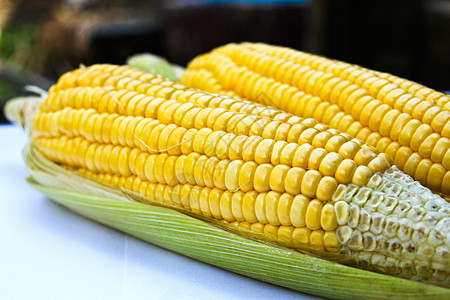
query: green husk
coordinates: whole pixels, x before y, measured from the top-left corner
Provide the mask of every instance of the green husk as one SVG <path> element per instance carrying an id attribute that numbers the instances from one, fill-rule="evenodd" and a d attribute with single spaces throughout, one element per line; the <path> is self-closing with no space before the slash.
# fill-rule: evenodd
<path id="1" fill-rule="evenodd" d="M 145 54 L 137 54 L 127 59 L 127 64 L 133 67 L 152 73 L 161 75 L 165 77 L 174 81 L 179 81 L 180 78 L 185 69 L 183 67 L 173 64 L 172 64 L 165 59 L 159 56 L 152 54 L 147 53 Z"/>
<path id="2" fill-rule="evenodd" d="M 349 267 L 300 253 L 296 251 L 277 247 L 245 238 L 198 219 L 168 208 L 136 202 L 125 192 L 105 186 L 73 173 L 51 162 L 43 156 L 29 143 L 24 150 L 25 161 L 31 175 L 29 183 L 55 201 L 82 215 L 146 241 L 201 261 L 247 276 L 309 294 L 336 299 L 421 299 L 443 299 L 450 296 L 450 290 L 443 288 Z"/>

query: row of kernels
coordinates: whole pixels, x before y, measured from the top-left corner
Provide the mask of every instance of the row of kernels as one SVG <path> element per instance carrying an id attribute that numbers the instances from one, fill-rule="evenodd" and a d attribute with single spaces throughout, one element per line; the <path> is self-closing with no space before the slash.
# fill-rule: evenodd
<path id="1" fill-rule="evenodd" d="M 273 192 L 259 194 L 254 191 L 245 193 L 225 191 L 215 188 L 201 187 L 188 184 L 171 186 L 159 183 L 147 182 L 148 188 L 144 194 L 156 201 L 164 202 L 165 193 L 155 194 L 154 190 L 158 191 L 158 187 L 171 188 L 173 203 L 182 205 L 186 208 L 206 216 L 212 216 L 218 219 L 224 219 L 230 222 L 235 221 L 243 221 L 254 223 L 301 227 L 309 230 L 333 230 L 337 227 L 332 205 L 322 207 L 319 201 L 312 201 L 300 195 L 295 197 L 287 194 L 281 194 Z M 104 175 L 97 174 L 95 179 L 141 193 L 141 187 L 136 187 L 136 183 L 143 181 L 138 177 L 132 176 Z M 92 176 L 98 173 L 84 169 L 83 174 Z M 129 178 L 124 180 L 110 180 L 115 177 Z M 150 186 L 153 193 L 149 194 Z"/>
<path id="2" fill-rule="evenodd" d="M 291 109 L 295 110 L 299 109 L 303 111 L 296 111 L 296 115 L 301 115 L 305 117 L 313 117 L 321 121 L 321 117 L 316 114 L 322 112 L 327 109 L 325 107 L 321 107 L 321 109 L 314 109 L 314 105 L 312 105 L 311 101 L 314 100 L 316 104 L 321 103 L 322 106 L 327 103 L 325 103 L 320 101 L 319 98 L 311 98 L 310 96 L 296 90 L 286 84 L 282 85 L 275 82 L 271 82 L 273 83 L 268 87 L 266 92 L 267 98 L 270 102 L 269 104 L 276 103 L 279 108 L 284 109 L 288 109 L 288 105 L 292 103 L 296 103 L 296 107 Z M 335 124 L 335 128 L 339 129 L 344 131 L 353 120 L 347 120 L 345 123 L 340 120 L 342 118 L 333 118 L 339 124 Z M 263 77 L 259 76 L 258 80 L 262 81 L 267 80 Z M 332 116 L 334 117 L 340 110 L 339 109 L 336 111 L 334 111 Z M 260 86 L 264 86 L 264 84 L 255 84 L 256 87 Z M 299 98 L 295 101 L 291 100 L 296 97 Z M 304 107 L 308 111 L 303 112 Z M 284 104 L 285 99 L 287 104 Z M 307 101 L 304 104 L 303 101 Z"/>
<path id="3" fill-rule="evenodd" d="M 381 108 L 385 111 L 393 111 L 388 107 L 392 107 L 410 115 L 413 118 L 431 126 L 430 128 L 446 137 L 450 137 L 450 112 L 443 110 L 435 105 L 435 102 L 425 101 L 420 98 L 416 98 L 411 95 L 406 93 L 406 91 L 397 87 L 396 84 L 389 83 L 389 81 L 375 77 L 370 77 L 358 83 L 364 88 L 370 92 L 372 96 L 382 101 L 388 105 L 378 107 L 379 112 L 375 110 L 373 114 L 377 116 L 383 115 Z M 430 92 L 433 90 L 422 87 L 422 91 L 428 90 Z M 420 91 L 417 96 L 421 96 Z"/>
<path id="4" fill-rule="evenodd" d="M 288 59 L 304 65 L 309 65 L 321 71 L 334 73 L 336 75 L 355 83 L 359 85 L 363 84 L 372 95 L 390 105 L 393 106 L 395 99 L 403 95 L 408 94 L 402 88 L 407 89 L 411 93 L 418 97 L 422 98 L 430 103 L 436 104 L 442 107 L 449 102 L 450 98 L 446 95 L 412 82 L 387 74 L 373 71 L 348 64 L 343 62 L 333 63 L 329 60 L 316 56 L 303 53 L 299 55 L 298 51 L 288 50 L 275 52 L 265 49 L 260 49 L 267 53 Z M 399 89 L 398 85 L 403 87 Z M 363 78 L 362 81 L 359 77 Z"/>
<path id="5" fill-rule="evenodd" d="M 33 121 L 33 136 L 45 136 L 49 137 L 51 136 L 55 137 L 61 135 L 61 133 L 67 133 L 60 125 L 65 118 L 67 118 L 67 115 L 65 111 L 58 111 L 54 113 L 43 112 L 39 110 L 35 115 Z M 76 123 L 76 126 L 79 127 L 79 123 Z M 72 133 L 70 131 L 69 135 Z"/>
<path id="6" fill-rule="evenodd" d="M 136 92 L 123 89 L 118 90 L 107 87 L 78 87 L 50 93 L 48 98 L 44 102 L 53 107 L 64 108 L 70 107 L 78 109 L 88 109 L 92 108 L 101 113 L 113 113 L 131 116 L 138 116 L 150 118 L 156 118 L 158 108 L 165 100 L 161 98 L 150 97 Z M 52 103 L 60 101 L 59 105 Z"/>
<path id="7" fill-rule="evenodd" d="M 377 157 L 372 151 L 364 148 L 358 148 L 361 147 L 357 144 L 352 142 L 344 143 L 338 150 L 343 157 L 349 157 L 353 158 L 358 165 L 367 165 L 371 167 L 370 162 Z M 263 156 L 268 154 L 276 142 L 272 140 L 265 139 L 258 144 L 260 148 L 257 148 L 255 143 L 255 152 L 254 156 L 255 160 L 259 163 L 269 162 L 268 157 L 264 159 Z M 224 129 L 225 125 L 219 128 L 215 128 L 216 123 L 221 120 L 220 115 L 216 122 L 212 124 L 207 124 L 217 130 Z M 379 166 L 374 165 L 371 169 L 375 172 L 379 171 L 378 168 L 384 169 L 387 167 L 383 165 Z M 317 147 L 324 143 L 317 142 L 317 136 L 310 142 Z M 199 132 L 205 132 L 205 139 L 207 134 L 211 134 L 211 130 L 203 128 Z M 227 147 L 231 144 L 231 140 L 230 143 L 225 144 L 224 146 Z M 304 139 L 304 136 L 300 134 L 300 139 Z M 198 119 L 197 117 L 193 123 L 197 123 Z M 285 147 L 278 147 L 279 150 L 283 149 Z M 182 120 L 186 120 L 186 118 L 180 117 Z M 210 119 L 209 117 L 207 123 L 210 123 Z M 265 130 L 263 133 L 263 138 L 265 135 Z M 329 146 L 335 148 L 332 144 Z M 317 166 L 319 165 L 320 161 L 318 161 Z M 326 143 L 325 146 L 326 147 L 329 143 Z M 263 146 L 267 144 L 267 148 Z M 325 151 L 323 148 L 321 153 Z M 206 123 L 204 122 L 200 122 L 201 124 Z M 203 141 L 200 138 L 199 142 Z M 259 152 L 258 149 L 263 149 Z M 233 128 L 226 128 L 227 130 Z M 323 158 L 324 154 L 320 157 Z M 318 149 L 315 149 L 317 153 Z M 313 165 L 308 167 L 314 167 Z M 285 153 L 288 155 L 290 153 Z M 272 134 L 268 134 L 269 136 Z"/>
<path id="8" fill-rule="evenodd" d="M 444 108 L 447 103 L 450 102 L 450 97 L 443 93 L 436 91 L 414 82 L 386 73 L 367 70 L 373 73 L 377 76 L 381 78 L 386 79 L 415 96 L 423 99 L 429 102 L 437 105 Z M 446 107 L 447 110 L 450 107 Z"/>
<path id="9" fill-rule="evenodd" d="M 286 226 L 284 225 L 278 226 L 270 224 L 252 223 L 235 221 L 229 224 L 247 230 L 249 230 L 257 234 L 263 234 L 267 237 L 284 246 L 301 249 L 310 248 L 319 250 L 324 249 L 330 252 L 337 252 L 341 249 L 341 245 L 337 239 L 335 231 L 325 231 L 321 229 L 315 230 L 311 230 L 305 227 L 300 227 Z"/>
<path id="10" fill-rule="evenodd" d="M 329 133 L 329 136 L 326 137 L 324 141 L 325 143 L 327 141 L 327 137 L 328 139 L 332 137 L 331 136 Z M 305 130 L 305 135 L 306 133 L 307 132 L 309 131 L 307 130 Z M 311 142 L 309 140 L 305 142 Z M 303 138 L 302 141 L 303 142 L 304 142 Z M 302 138 L 301 136 L 300 138 Z M 309 139 L 311 139 L 310 137 Z"/>
<path id="11" fill-rule="evenodd" d="M 319 158 L 299 155 L 305 152 L 293 143 L 287 147 L 288 144 L 255 137 L 245 137 L 217 132 L 204 128 L 198 131 L 194 129 L 189 131 L 173 124 L 164 125 L 155 120 L 120 116 L 114 115 L 96 114 L 91 110 L 70 110 L 61 121 L 74 120 L 73 114 L 80 115 L 83 122 L 71 122 L 72 128 L 65 128 L 64 132 L 71 136 L 81 135 L 91 141 L 107 143 L 132 147 L 136 146 L 144 151 L 155 152 L 165 152 L 175 155 L 183 153 L 187 154 L 194 151 L 211 156 L 217 156 L 222 159 L 243 159 L 247 161 L 255 161 L 260 164 L 267 163 L 278 164 L 279 162 L 290 165 L 291 164 L 321 170 L 324 174 L 334 176 L 338 169 L 338 175 L 349 173 L 346 167 L 330 166 L 342 161 L 338 154 L 332 155 L 311 146 L 307 149 L 313 153 L 325 153 Z M 56 112 L 53 117 L 58 118 Z M 59 126 L 64 129 L 64 124 Z M 79 124 L 83 124 L 79 130 Z M 109 120 L 108 124 L 103 123 Z"/>
<path id="12" fill-rule="evenodd" d="M 164 103 L 165 108 L 166 107 L 170 105 L 177 107 L 178 106 L 174 104 L 176 103 Z M 268 134 L 269 136 L 273 134 Z M 161 111 L 163 110 L 159 110 L 157 111 Z M 188 121 L 187 123 L 189 123 Z"/>
<path id="13" fill-rule="evenodd" d="M 186 70 L 183 74 L 183 80 L 184 84 L 193 88 L 202 90 L 215 93 L 222 93 L 223 89 L 217 81 L 218 80 L 213 77 L 212 73 L 204 69 L 192 71 L 193 70 Z"/>
<path id="14" fill-rule="evenodd" d="M 291 119 L 296 118 L 289 115 L 284 114 L 285 115 L 287 116 L 285 120 L 281 120 L 287 122 L 291 124 L 297 124 L 297 122 L 292 122 L 293 120 Z M 275 110 L 272 111 L 276 112 L 276 115 L 270 115 L 266 117 L 271 117 L 277 119 L 278 119 L 279 116 L 282 115 L 279 111 Z M 284 96 L 281 98 L 285 99 L 289 99 L 292 97 L 286 97 Z M 283 92 L 277 92 L 280 93 L 283 95 L 286 94 Z M 288 103 L 292 103 L 296 101 L 291 101 Z M 251 112 L 247 112 L 250 113 L 255 113 L 255 111 Z M 261 80 L 265 79 L 261 77 Z M 277 91 L 276 89 L 273 91 Z M 259 113 L 256 114 L 260 115 Z M 294 95 L 291 96 L 294 97 Z M 270 94 L 269 97 L 270 99 Z M 301 107 L 303 106 L 298 106 Z M 283 87 L 285 87 L 284 85 Z"/>
<path id="15" fill-rule="evenodd" d="M 381 108 L 379 109 L 384 108 L 383 112 L 375 113 L 371 115 L 370 122 L 368 118 L 367 120 L 368 120 L 366 125 L 370 126 L 371 122 L 372 119 L 376 118 L 378 121 L 374 122 L 372 126 L 370 127 L 374 130 L 378 130 L 378 127 L 383 127 L 390 128 L 391 134 L 391 138 L 393 134 L 393 138 L 401 140 L 402 144 L 409 145 L 410 143 L 414 150 L 420 145 L 421 139 L 424 139 L 424 133 L 429 131 L 432 130 L 430 126 L 426 124 L 422 124 L 422 126 L 419 126 L 421 130 L 416 130 L 418 126 L 417 126 L 413 128 L 412 124 L 420 125 L 417 120 L 412 120 L 408 123 L 402 123 L 401 127 L 398 122 L 393 123 L 399 125 L 397 126 L 391 126 L 392 122 L 396 120 L 390 120 L 393 118 L 384 118 L 384 114 L 388 111 L 391 112 L 387 115 L 391 116 L 392 115 L 391 111 L 388 106 L 384 105 L 385 106 L 382 105 L 377 107 Z M 441 119 L 440 124 L 442 125 L 441 128 L 445 127 L 445 123 L 449 120 L 445 119 L 443 122 L 442 120 L 444 119 L 440 118 Z M 363 107 L 362 106 L 360 111 L 364 112 L 365 111 L 372 111 L 372 109 L 367 109 L 363 109 Z M 414 134 L 405 134 L 407 130 L 410 133 L 412 133 L 411 130 L 415 131 Z M 404 142 L 404 137 L 412 137 L 405 140 Z M 367 108 L 368 103 L 372 103 L 367 101 L 366 106 L 366 108 Z M 359 137 L 365 140 L 363 135 Z M 359 106 L 353 106 L 353 110 L 354 109 Z M 385 126 L 382 124 L 389 124 L 389 126 Z M 365 122 L 363 118 L 362 119 L 363 123 Z M 332 125 L 337 127 L 337 124 Z M 411 126 L 407 125 L 411 123 Z M 410 116 L 409 119 L 411 119 L 412 118 Z M 359 115 L 359 113 L 356 114 Z M 352 89 L 355 90 L 357 89 Z M 376 104 L 379 105 L 381 104 Z"/>
<path id="16" fill-rule="evenodd" d="M 165 181 L 174 182 L 174 173 L 182 173 L 189 179 L 188 174 L 193 174 L 196 167 L 198 174 L 213 174 L 217 181 L 214 185 L 231 190 L 243 189 L 247 190 L 254 189 L 259 192 L 263 192 L 271 190 L 294 194 L 302 193 L 309 197 L 316 197 L 323 201 L 328 201 L 339 183 L 333 177 L 321 175 L 318 171 L 280 165 L 263 164 L 259 165 L 252 161 L 234 160 L 226 164 L 221 172 L 216 174 L 215 164 L 206 164 L 208 157 L 192 153 L 187 156 L 188 162 L 192 160 L 192 167 L 185 162 L 182 170 L 175 170 L 175 162 L 172 167 L 163 171 L 173 175 L 166 174 Z M 110 145 L 103 145 L 95 143 L 88 143 L 86 151 L 76 152 L 64 146 L 70 139 L 65 136 L 55 140 L 57 144 L 62 142 L 63 146 L 52 147 L 53 140 L 40 139 L 39 141 L 45 145 L 41 148 L 44 153 L 49 152 L 70 157 L 76 155 L 81 157 L 76 159 L 80 166 L 90 165 L 92 170 L 113 171 L 120 171 L 125 176 L 131 172 L 136 173 L 135 169 L 144 164 L 135 166 L 135 162 L 140 164 L 141 160 L 136 160 L 141 151 L 137 149 Z M 103 158 L 109 158 L 109 164 L 100 168 L 95 166 Z M 167 154 L 162 154 L 155 157 L 161 158 L 160 165 L 164 165 Z M 204 180 L 199 180 L 197 184 L 204 184 Z M 59 153 L 55 150 L 63 148 Z M 198 163 L 199 157 L 203 163 Z M 67 163 L 72 159 L 66 158 Z M 206 170 L 206 166 L 213 169 Z M 127 157 L 131 154 L 135 154 L 131 157 Z M 85 142 L 79 144 L 84 146 Z M 45 148 L 50 148 L 46 152 Z"/>

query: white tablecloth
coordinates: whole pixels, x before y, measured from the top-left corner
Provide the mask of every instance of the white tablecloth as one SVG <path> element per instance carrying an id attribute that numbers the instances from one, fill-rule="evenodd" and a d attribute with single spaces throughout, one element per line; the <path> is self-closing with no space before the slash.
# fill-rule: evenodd
<path id="1" fill-rule="evenodd" d="M 27 173 L 21 155 L 21 150 L 25 142 L 25 134 L 19 126 L 0 125 L 0 299 L 174 299 L 312 299 L 313 297 L 255 280 L 208 265 L 144 242 L 80 216 L 47 199 L 44 195 L 33 189 L 26 182 Z"/>

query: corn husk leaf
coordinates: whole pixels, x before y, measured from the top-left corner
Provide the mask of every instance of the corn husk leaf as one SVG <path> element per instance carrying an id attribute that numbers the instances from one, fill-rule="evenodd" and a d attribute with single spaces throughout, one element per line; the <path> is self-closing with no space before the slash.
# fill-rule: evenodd
<path id="1" fill-rule="evenodd" d="M 159 56 L 148 53 L 143 54 L 138 54 L 134 55 L 127 59 L 127 64 L 143 71 L 152 72 L 150 73 L 158 74 L 174 81 L 179 81 L 180 78 L 185 69 L 178 65 L 172 64 L 165 59 Z"/>
<path id="2" fill-rule="evenodd" d="M 300 253 L 296 251 L 277 247 L 242 237 L 217 227 L 209 223 L 168 208 L 135 202 L 127 193 L 92 181 L 54 164 L 43 156 L 29 143 L 24 150 L 24 157 L 31 176 L 29 183 L 55 201 L 82 215 L 146 241 L 209 264 L 237 273 L 302 292 L 335 299 L 397 299 L 430 298 L 443 299 L 450 296 L 450 290 L 438 287 L 353 268 Z"/>

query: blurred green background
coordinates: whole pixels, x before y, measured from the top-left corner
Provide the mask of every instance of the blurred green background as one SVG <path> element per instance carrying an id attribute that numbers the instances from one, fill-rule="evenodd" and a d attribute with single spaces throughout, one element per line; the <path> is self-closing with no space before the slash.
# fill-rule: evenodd
<path id="1" fill-rule="evenodd" d="M 258 41 L 287 46 L 362 65 L 369 68 L 388 72 L 417 81 L 438 90 L 450 90 L 450 1 L 438 0 L 359 1 L 341 0 L 282 0 L 278 1 L 258 0 L 249 1 L 191 0 L 178 1 L 144 0 L 128 1 L 122 0 L 0 0 L 0 108 L 2 112 L 5 100 L 28 93 L 23 88 L 27 85 L 35 85 L 47 90 L 61 74 L 82 64 L 86 65 L 103 62 L 121 64 L 130 56 L 137 53 L 148 52 L 160 55 L 175 63 L 184 65 L 195 56 L 227 42 Z M 5 122 L 4 116 L 0 113 L 0 122 Z"/>

